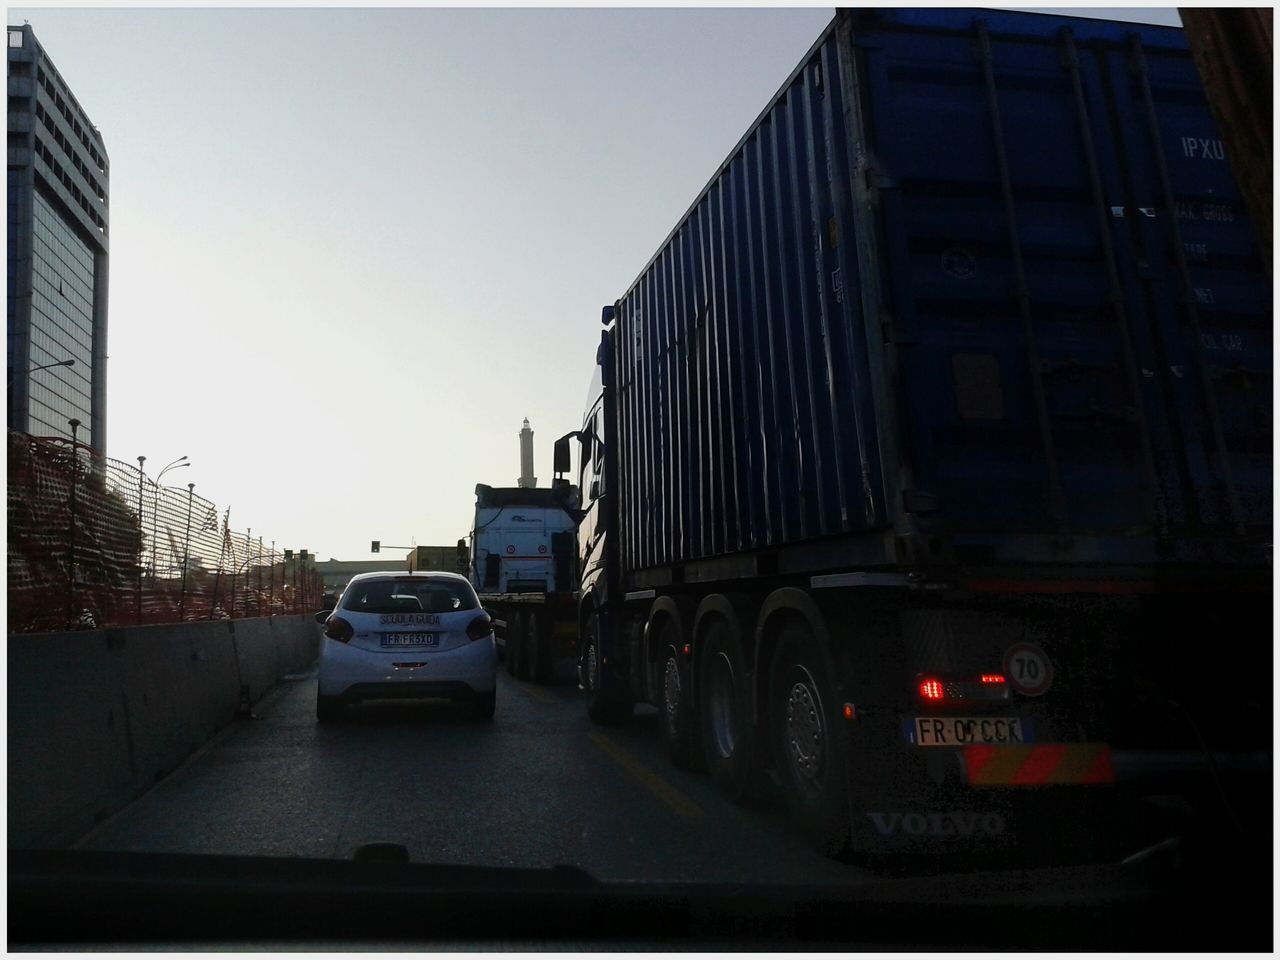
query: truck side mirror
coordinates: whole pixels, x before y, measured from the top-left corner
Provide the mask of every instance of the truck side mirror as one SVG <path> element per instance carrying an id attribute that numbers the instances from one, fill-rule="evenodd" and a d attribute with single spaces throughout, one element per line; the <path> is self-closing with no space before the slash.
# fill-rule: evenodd
<path id="1" fill-rule="evenodd" d="M 567 474 L 571 468 L 570 438 L 566 436 L 559 439 L 554 443 L 553 468 L 553 474 Z"/>

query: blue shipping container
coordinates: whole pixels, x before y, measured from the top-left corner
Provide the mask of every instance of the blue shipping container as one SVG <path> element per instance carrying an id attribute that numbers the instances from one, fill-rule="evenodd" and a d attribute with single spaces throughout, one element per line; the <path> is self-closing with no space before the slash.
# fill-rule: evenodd
<path id="1" fill-rule="evenodd" d="M 772 551 L 779 571 L 939 562 L 1098 564 L 1257 562 L 1271 534 L 1271 288 L 1181 30 L 997 10 L 912 10 L 840 12 L 618 303 L 615 337 L 620 544 L 629 584 L 664 582 L 634 574 L 690 564 L 689 579 L 711 577 L 717 558 Z"/>

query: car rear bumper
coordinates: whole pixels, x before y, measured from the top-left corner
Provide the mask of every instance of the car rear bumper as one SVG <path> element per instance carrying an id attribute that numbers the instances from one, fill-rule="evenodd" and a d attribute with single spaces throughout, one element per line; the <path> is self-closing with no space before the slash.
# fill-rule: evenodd
<path id="1" fill-rule="evenodd" d="M 465 700 L 473 698 L 480 693 L 467 684 L 459 681 L 420 680 L 416 681 L 398 682 L 357 683 L 350 686 L 338 697 L 339 701 L 353 703 L 366 700 L 435 698 L 454 700 Z"/>
<path id="2" fill-rule="evenodd" d="M 496 690 L 497 652 L 493 639 L 480 640 L 448 651 L 365 650 L 324 638 L 319 667 L 319 695 L 349 699 L 449 697 L 459 699 Z"/>

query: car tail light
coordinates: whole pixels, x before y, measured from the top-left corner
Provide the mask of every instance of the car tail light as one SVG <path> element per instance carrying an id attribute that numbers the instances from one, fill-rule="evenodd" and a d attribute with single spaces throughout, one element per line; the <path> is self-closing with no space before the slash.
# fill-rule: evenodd
<path id="1" fill-rule="evenodd" d="M 482 614 L 474 619 L 469 623 L 466 631 L 468 638 L 472 641 L 476 641 L 486 638 L 492 631 L 492 619 L 486 614 Z"/>
<path id="2" fill-rule="evenodd" d="M 325 636 L 343 643 L 347 643 L 353 638 L 354 630 L 350 623 L 338 617 L 331 617 L 325 621 L 324 632 Z"/>

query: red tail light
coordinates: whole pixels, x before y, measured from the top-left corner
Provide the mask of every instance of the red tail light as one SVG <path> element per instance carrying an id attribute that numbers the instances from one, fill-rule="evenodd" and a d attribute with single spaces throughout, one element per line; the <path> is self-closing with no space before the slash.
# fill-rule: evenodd
<path id="1" fill-rule="evenodd" d="M 919 686 L 919 692 L 921 697 L 926 700 L 933 701 L 941 701 L 944 697 L 943 687 L 940 681 L 935 679 L 926 679 L 921 682 Z"/>
<path id="2" fill-rule="evenodd" d="M 343 643 L 350 642 L 355 632 L 349 622 L 337 617 L 330 617 L 325 623 L 324 632 L 325 636 Z"/>
<path id="3" fill-rule="evenodd" d="M 467 628 L 467 636 L 472 641 L 477 641 L 489 636 L 492 631 L 492 619 L 486 614 L 482 614 L 471 621 Z"/>
<path id="4" fill-rule="evenodd" d="M 967 703 L 1002 701 L 1010 698 L 1005 676 L 998 674 L 990 673 L 973 675 L 952 674 L 918 675 L 916 679 L 918 697 L 924 702 L 935 705 L 955 705 Z"/>

